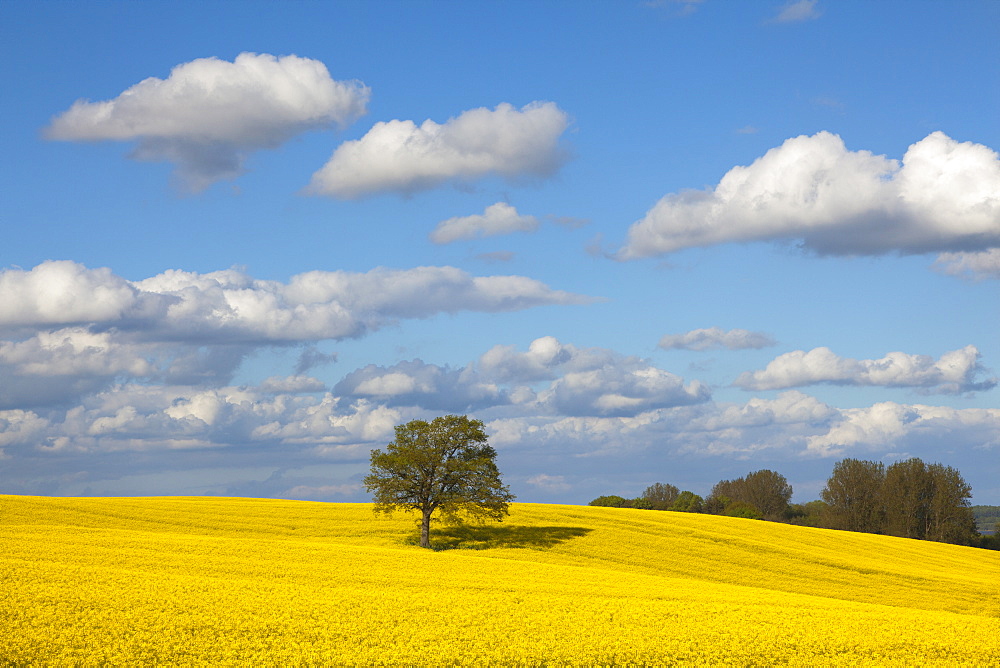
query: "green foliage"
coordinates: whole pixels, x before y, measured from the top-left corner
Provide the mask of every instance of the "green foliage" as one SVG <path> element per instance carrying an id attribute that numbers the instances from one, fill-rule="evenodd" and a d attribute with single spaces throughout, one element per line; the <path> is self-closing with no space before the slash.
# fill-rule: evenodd
<path id="1" fill-rule="evenodd" d="M 885 522 L 885 510 L 883 500 L 883 489 L 885 482 L 885 469 L 882 463 L 848 458 L 835 463 L 832 474 L 821 493 L 822 500 L 828 504 L 823 516 L 823 526 L 845 530 L 872 533 L 882 533 Z"/>
<path id="2" fill-rule="evenodd" d="M 682 491 L 669 509 L 670 511 L 689 512 L 701 513 L 703 509 L 704 501 L 702 497 L 690 491 Z"/>
<path id="3" fill-rule="evenodd" d="M 591 506 L 608 507 L 614 507 L 619 508 L 630 507 L 630 500 L 629 500 L 617 495 L 608 495 L 598 497 L 587 504 Z"/>
<path id="4" fill-rule="evenodd" d="M 750 507 L 762 518 L 774 521 L 782 520 L 787 512 L 793 489 L 784 476 L 773 471 L 764 469 L 735 480 L 722 480 L 714 486 L 706 503 L 706 511 L 715 514 L 729 514 L 728 508 L 735 503 L 741 504 L 740 509 L 732 512 L 742 512 L 741 516 L 751 515 Z"/>
<path id="5" fill-rule="evenodd" d="M 800 526 L 819 527 L 824 526 L 822 525 L 824 514 L 828 512 L 829 505 L 825 502 L 821 500 L 816 500 L 801 504 L 791 504 L 785 516 L 786 521 L 791 524 Z"/>
<path id="6" fill-rule="evenodd" d="M 676 486 L 658 482 L 646 488 L 640 499 L 645 502 L 645 507 L 656 510 L 668 510 L 678 498 L 680 491 Z"/>
<path id="7" fill-rule="evenodd" d="M 679 491 L 675 486 L 661 483 L 655 483 L 645 489 L 642 495 L 634 499 L 630 499 L 617 495 L 611 495 L 601 496 L 591 501 L 588 505 L 594 506 L 659 510 L 669 510 L 678 497 Z"/>
<path id="8" fill-rule="evenodd" d="M 981 533 L 993 531 L 995 526 L 1000 525 L 1000 506 L 979 505 L 975 505 L 970 507 L 976 522 L 977 530 Z"/>
<path id="9" fill-rule="evenodd" d="M 974 544 L 981 548 L 995 550 L 1000 550 L 1000 522 L 997 522 L 991 535 L 980 535 Z"/>
<path id="10" fill-rule="evenodd" d="M 765 469 L 734 480 L 723 480 L 715 485 L 706 500 L 690 491 L 679 492 L 673 485 L 657 483 L 647 488 L 639 498 L 629 499 L 616 495 L 597 497 L 589 505 L 706 513 L 785 522 L 797 525 L 884 534 L 997 549 L 1000 545 L 1000 537 L 987 528 L 996 525 L 1000 535 L 1000 506 L 970 506 L 971 488 L 956 469 L 939 463 L 927 464 L 915 458 L 895 463 L 888 467 L 881 463 L 847 458 L 837 462 L 821 494 L 822 500 L 791 505 L 792 487 L 781 474 Z"/>
<path id="11" fill-rule="evenodd" d="M 514 496 L 502 482 L 495 460 L 497 453 L 489 444 L 481 421 L 462 416 L 450 415 L 436 418 L 431 422 L 416 420 L 395 427 L 395 440 L 389 444 L 384 452 L 378 449 L 371 451 L 371 472 L 364 480 L 365 488 L 372 494 L 375 513 L 391 513 L 396 510 L 420 512 L 421 516 L 421 547 L 429 547 L 429 529 L 432 515 L 436 512 L 448 522 L 458 523 L 465 519 L 502 521 Z"/>
<path id="12" fill-rule="evenodd" d="M 759 509 L 752 505 L 739 501 L 735 501 L 728 504 L 722 512 L 723 515 L 731 517 L 737 517 L 749 519 L 764 519 L 763 514 Z"/>
<path id="13" fill-rule="evenodd" d="M 829 505 L 823 516 L 823 525 L 834 528 L 961 544 L 972 544 L 977 542 L 974 517 L 970 508 L 971 488 L 956 469 L 939 463 L 927 464 L 916 457 L 884 467 L 880 462 L 846 459 L 838 462 L 821 495 Z"/>

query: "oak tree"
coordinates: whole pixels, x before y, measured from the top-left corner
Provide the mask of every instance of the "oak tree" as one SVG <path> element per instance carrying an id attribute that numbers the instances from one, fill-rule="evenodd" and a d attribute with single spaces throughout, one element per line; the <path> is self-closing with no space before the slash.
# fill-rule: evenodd
<path id="1" fill-rule="evenodd" d="M 416 420 L 395 427 L 395 438 L 383 451 L 378 449 L 371 451 L 371 472 L 364 480 L 365 487 L 372 495 L 375 513 L 391 513 L 396 510 L 420 512 L 420 546 L 430 547 L 429 532 L 432 515 L 437 513 L 448 521 L 459 521 L 466 517 L 479 520 L 490 519 L 500 521 L 508 514 L 508 504 L 516 498 L 503 483 L 495 461 L 498 452 L 489 445 L 482 422 L 465 416 L 447 415 L 430 421 Z"/>

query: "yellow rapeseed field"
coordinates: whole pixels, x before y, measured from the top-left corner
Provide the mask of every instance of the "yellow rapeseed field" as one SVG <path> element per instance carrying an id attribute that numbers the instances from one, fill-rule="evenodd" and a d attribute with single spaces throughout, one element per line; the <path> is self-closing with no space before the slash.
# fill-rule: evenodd
<path id="1" fill-rule="evenodd" d="M 504 524 L 435 529 L 436 552 L 414 546 L 414 522 L 409 516 L 375 517 L 369 505 L 219 498 L 56 498 L 0 496 L 0 665 L 467 665 L 984 666 L 1000 666 L 1000 553 L 942 544 L 694 514 L 516 503 Z"/>

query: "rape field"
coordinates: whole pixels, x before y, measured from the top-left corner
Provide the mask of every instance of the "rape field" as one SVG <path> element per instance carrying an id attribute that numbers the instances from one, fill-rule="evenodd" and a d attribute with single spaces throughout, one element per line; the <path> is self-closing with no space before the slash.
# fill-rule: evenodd
<path id="1" fill-rule="evenodd" d="M 412 517 L 375 518 L 369 505 L 221 498 L 56 498 L 0 496 L 0 665 L 489 665 L 1000 666 L 1000 553 L 936 543 L 797 527 L 736 518 L 623 509 L 514 503 L 504 524 L 435 529 L 436 552 L 415 547 Z"/>

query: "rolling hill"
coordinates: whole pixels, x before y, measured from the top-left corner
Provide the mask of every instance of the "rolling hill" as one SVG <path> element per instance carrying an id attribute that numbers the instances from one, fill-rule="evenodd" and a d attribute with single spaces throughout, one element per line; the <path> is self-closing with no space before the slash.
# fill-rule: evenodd
<path id="1" fill-rule="evenodd" d="M 597 664 L 710 665 L 1000 665 L 1000 553 L 952 545 L 695 514 L 574 506 L 514 504 L 504 524 L 435 528 L 435 552 L 416 547 L 412 517 L 375 518 L 369 505 L 230 498 L 64 498 L 0 496 L 0 663 L 19 665 L 161 664 L 270 665 L 593 665 Z"/>

